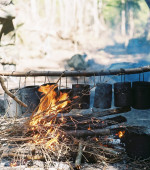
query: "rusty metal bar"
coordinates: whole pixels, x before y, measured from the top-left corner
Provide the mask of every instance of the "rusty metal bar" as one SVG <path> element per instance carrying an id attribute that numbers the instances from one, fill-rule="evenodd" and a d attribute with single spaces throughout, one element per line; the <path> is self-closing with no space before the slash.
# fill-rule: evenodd
<path id="1" fill-rule="evenodd" d="M 146 66 L 144 67 L 128 69 L 122 69 L 122 68 L 115 70 L 107 70 L 91 71 L 37 71 L 21 72 L 15 72 L 17 71 L 11 72 L 1 71 L 0 74 L 2 76 L 7 76 L 24 77 L 28 77 L 45 76 L 58 76 L 67 77 L 84 76 L 89 77 L 93 76 L 97 76 L 114 75 L 131 74 L 137 74 L 146 72 L 150 72 L 150 66 Z"/>

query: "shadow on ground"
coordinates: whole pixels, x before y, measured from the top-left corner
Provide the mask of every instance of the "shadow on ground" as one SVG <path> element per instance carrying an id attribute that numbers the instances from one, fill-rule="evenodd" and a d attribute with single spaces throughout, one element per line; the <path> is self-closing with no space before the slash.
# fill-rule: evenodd
<path id="1" fill-rule="evenodd" d="M 115 43 L 114 45 L 110 46 L 106 46 L 106 47 L 102 49 L 98 49 L 98 51 L 101 51 L 102 50 L 110 54 L 115 55 L 126 55 L 133 54 L 131 55 L 142 54 L 149 54 L 150 52 L 150 41 L 148 41 L 144 38 L 133 38 L 135 39 L 131 39 L 129 42 L 127 47 L 125 49 L 125 47 L 124 43 Z"/>
<path id="2" fill-rule="evenodd" d="M 92 59 L 90 60 L 88 60 L 88 66 L 87 70 L 101 71 L 102 70 L 110 70 L 123 68 L 124 69 L 137 68 L 141 67 L 148 66 L 150 65 L 150 60 L 139 60 L 135 63 L 126 62 L 114 63 L 110 65 L 102 65 L 98 64 Z M 147 73 L 140 74 L 136 74 L 126 75 L 125 77 L 125 81 L 139 81 L 139 77 L 142 82 L 144 78 L 144 81 L 150 81 L 150 72 L 145 72 Z M 119 81 L 121 81 L 121 76 L 110 76 L 112 77 L 111 79 L 116 82 Z M 123 79 L 124 79 L 123 75 L 122 78 Z"/>

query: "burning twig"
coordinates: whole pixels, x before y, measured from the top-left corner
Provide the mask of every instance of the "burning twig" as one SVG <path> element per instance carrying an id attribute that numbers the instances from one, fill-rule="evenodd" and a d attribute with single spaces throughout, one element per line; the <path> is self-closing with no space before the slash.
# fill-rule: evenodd
<path id="1" fill-rule="evenodd" d="M 81 162 L 83 150 L 83 145 L 81 140 L 79 143 L 77 156 L 75 161 L 75 165 L 76 169 L 80 169 L 81 167 Z"/>
<path id="2" fill-rule="evenodd" d="M 40 104 L 41 106 L 41 102 L 42 104 L 52 90 L 54 90 L 57 86 L 57 84 L 63 76 L 65 72 L 66 71 L 62 72 L 56 83 L 56 85 L 51 86 L 46 94 L 44 95 L 39 104 L 35 109 L 32 114 L 31 119 L 32 119 L 35 113 L 36 113 L 36 116 L 40 114 L 47 111 L 47 108 L 48 109 L 50 109 L 50 105 L 48 108 L 47 107 L 46 110 L 42 111 L 43 112 L 38 112 L 38 114 L 36 112 L 37 112 L 37 111 L 39 107 Z"/>
<path id="3" fill-rule="evenodd" d="M 0 76 L 0 83 L 2 87 L 6 94 L 12 98 L 20 105 L 24 107 L 29 107 L 27 105 L 20 100 L 9 91 L 6 87 L 4 83 L 4 79 Z"/>

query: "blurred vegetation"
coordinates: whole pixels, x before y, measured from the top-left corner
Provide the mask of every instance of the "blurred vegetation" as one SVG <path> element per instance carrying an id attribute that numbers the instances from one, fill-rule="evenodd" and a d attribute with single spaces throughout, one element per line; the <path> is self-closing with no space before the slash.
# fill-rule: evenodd
<path id="1" fill-rule="evenodd" d="M 135 31 L 134 29 L 135 36 L 142 36 L 142 35 L 144 32 L 145 26 L 146 26 L 149 13 L 149 9 L 144 0 L 123 0 L 125 1 L 119 0 L 112 1 L 108 0 L 103 0 L 104 5 L 103 6 L 103 13 L 105 20 L 106 24 L 110 27 L 114 29 L 119 29 L 121 25 L 121 20 L 122 20 L 121 16 L 121 12 L 125 9 L 128 4 L 128 10 L 132 10 L 133 11 L 133 15 L 134 19 L 133 21 L 135 25 Z M 130 11 L 125 11 L 128 12 Z"/>
<path id="2" fill-rule="evenodd" d="M 146 0 L 26 0 L 22 1 L 18 0 L 13 0 L 14 5 L 16 9 L 16 17 L 15 21 L 16 35 L 16 46 L 21 50 L 17 50 L 20 56 L 23 57 L 28 56 L 32 57 L 36 57 L 51 56 L 51 52 L 54 48 L 52 44 L 52 40 L 56 45 L 58 43 L 58 39 L 61 40 L 66 40 L 73 44 L 66 47 L 72 51 L 72 45 L 76 53 L 79 45 L 86 42 L 82 41 L 88 37 L 92 38 L 101 39 L 98 37 L 103 36 L 102 43 L 107 41 L 104 36 L 109 34 L 110 36 L 114 35 L 118 38 L 120 36 L 121 41 L 124 41 L 126 48 L 128 45 L 130 40 L 134 38 L 146 36 L 146 40 L 148 40 L 150 30 L 148 26 L 149 20 L 150 20 L 149 9 L 145 1 Z"/>
<path id="3" fill-rule="evenodd" d="M 103 31 L 103 29 L 109 29 L 116 30 L 120 32 L 122 25 L 122 11 L 125 11 L 126 29 L 127 34 L 129 25 L 128 21 L 131 17 L 130 15 L 130 10 L 133 18 L 131 22 L 134 22 L 134 36 L 141 36 L 144 32 L 144 27 L 146 26 L 149 14 L 149 10 L 147 5 L 144 0 L 117 0 L 113 1 L 107 0 L 71 0 L 73 1 L 65 0 L 25 0 L 23 6 L 28 6 L 28 12 L 31 12 L 31 18 L 27 19 L 32 19 L 36 17 L 39 22 L 41 19 L 50 21 L 46 24 L 52 25 L 50 27 L 54 29 L 54 26 L 65 32 L 67 31 L 75 31 L 79 30 L 83 31 L 89 29 L 93 29 L 94 33 L 96 30 L 96 35 L 98 35 L 100 31 Z M 13 0 L 14 4 L 20 3 L 19 0 Z M 70 30 L 67 28 L 65 27 L 70 27 Z M 20 8 L 21 10 L 21 5 Z"/>

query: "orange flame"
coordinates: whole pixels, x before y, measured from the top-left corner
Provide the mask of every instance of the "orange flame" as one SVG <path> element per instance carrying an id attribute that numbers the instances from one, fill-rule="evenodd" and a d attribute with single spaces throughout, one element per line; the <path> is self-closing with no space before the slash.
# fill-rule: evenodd
<path id="1" fill-rule="evenodd" d="M 108 147 L 108 145 L 106 144 L 99 143 L 100 146 L 104 147 Z"/>
<path id="2" fill-rule="evenodd" d="M 88 129 L 89 131 L 92 130 L 90 124 L 89 125 Z"/>
<path id="3" fill-rule="evenodd" d="M 125 132 L 126 131 L 120 131 L 115 135 L 118 136 L 120 137 L 118 138 L 122 138 L 124 136 Z"/>
<path id="4" fill-rule="evenodd" d="M 73 99 L 78 99 L 80 97 L 78 96 L 74 96 Z"/>
<path id="5" fill-rule="evenodd" d="M 96 137 L 93 137 L 93 140 L 97 142 L 100 140 Z"/>
<path id="6" fill-rule="evenodd" d="M 17 162 L 11 162 L 10 165 L 10 167 L 16 167 L 17 166 Z"/>
<path id="7" fill-rule="evenodd" d="M 36 144 L 43 144 L 48 148 L 55 150 L 56 143 L 57 145 L 58 143 L 58 139 L 60 135 L 58 131 L 58 128 L 62 125 L 60 124 L 56 124 L 56 118 L 58 113 L 60 113 L 63 108 L 67 106 L 68 103 L 70 103 L 70 101 L 68 101 L 68 95 L 69 94 L 60 92 L 59 96 L 58 96 L 56 88 L 57 88 L 57 85 L 48 85 L 44 86 L 40 86 L 39 91 L 40 92 L 42 92 L 43 97 L 41 98 L 39 107 L 37 112 L 33 114 L 29 123 L 29 131 L 33 131 L 32 138 L 33 136 L 33 141 L 29 141 L 32 142 L 34 142 Z M 63 123 L 66 121 L 63 121 L 64 120 L 62 116 L 62 122 Z"/>

